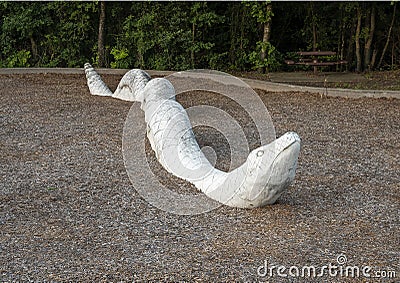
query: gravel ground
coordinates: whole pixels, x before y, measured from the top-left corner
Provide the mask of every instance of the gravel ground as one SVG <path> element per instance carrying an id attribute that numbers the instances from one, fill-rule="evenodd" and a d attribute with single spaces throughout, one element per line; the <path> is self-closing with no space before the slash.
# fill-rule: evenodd
<path id="1" fill-rule="evenodd" d="M 0 276 L 1 282 L 143 282 L 149 281 L 188 282 L 400 282 L 399 250 L 400 198 L 400 100 L 324 98 L 306 93 L 278 93 L 258 92 L 270 111 L 278 136 L 287 131 L 296 131 L 302 139 L 302 147 L 296 179 L 275 205 L 249 210 L 223 207 L 198 216 L 179 216 L 164 212 L 148 204 L 133 188 L 125 171 L 121 147 L 123 125 L 131 103 L 108 98 L 90 96 L 83 75 L 48 75 L 1 75 L 0 142 Z M 347 263 L 341 266 L 372 266 L 372 276 L 383 270 L 388 278 L 396 272 L 397 277 L 385 279 L 331 275 L 324 273 L 322 277 L 279 277 L 275 268 L 272 277 L 265 273 L 264 264 L 286 266 L 286 275 L 290 267 L 316 266 L 335 265 L 340 254 L 347 256 Z M 216 133 L 198 129 L 197 135 L 202 145 L 224 140 Z M 159 168 L 155 168 L 164 180 L 192 190 L 186 182 L 172 178 Z M 219 144 L 217 165 L 223 168 L 230 158 Z M 202 99 L 222 108 L 223 100 L 205 93 Z M 121 76 L 109 75 L 104 79 L 115 87 Z M 178 97 L 182 104 L 189 105 L 194 101 L 190 96 Z"/>

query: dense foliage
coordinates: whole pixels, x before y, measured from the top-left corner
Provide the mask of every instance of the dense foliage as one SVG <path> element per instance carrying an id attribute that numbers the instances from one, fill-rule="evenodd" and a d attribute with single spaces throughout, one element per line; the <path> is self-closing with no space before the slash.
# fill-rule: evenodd
<path id="1" fill-rule="evenodd" d="M 0 2 L 0 67 L 82 67 L 86 61 L 114 68 L 129 68 L 138 67 L 146 69 L 175 70 L 194 68 L 209 68 L 223 70 L 244 71 L 263 68 L 269 71 L 292 69 L 284 64 L 284 59 L 295 58 L 295 51 L 325 50 L 337 51 L 337 59 L 349 60 L 348 69 L 359 71 L 396 68 L 400 66 L 400 18 L 396 12 L 396 2 L 386 2 L 149 2 L 105 2 L 102 9 L 99 2 L 58 1 L 54 2 Z M 104 54 L 99 58 L 99 49 Z"/>

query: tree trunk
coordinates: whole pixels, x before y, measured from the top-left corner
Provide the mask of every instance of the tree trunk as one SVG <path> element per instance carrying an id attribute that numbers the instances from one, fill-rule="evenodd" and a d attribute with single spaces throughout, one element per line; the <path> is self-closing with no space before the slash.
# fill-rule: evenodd
<path id="1" fill-rule="evenodd" d="M 313 51 L 317 51 L 317 39 L 316 24 L 314 19 L 314 15 L 313 18 L 312 26 L 313 34 Z"/>
<path id="2" fill-rule="evenodd" d="M 36 42 L 33 37 L 33 35 L 31 35 L 30 38 L 32 53 L 34 59 L 36 60 L 38 56 L 38 51 Z"/>
<path id="3" fill-rule="evenodd" d="M 395 48 L 395 43 L 394 39 L 392 43 L 391 58 L 391 67 L 392 69 L 394 68 L 395 58 L 394 60 Z"/>
<path id="4" fill-rule="evenodd" d="M 246 11 L 241 10 L 241 15 L 240 34 L 240 56 L 241 62 L 240 66 L 241 71 L 245 70 L 245 65 L 243 64 L 243 60 L 245 52 L 244 50 L 245 48 L 245 43 L 244 41 L 246 37 L 245 31 L 246 21 Z"/>
<path id="5" fill-rule="evenodd" d="M 195 24 L 193 21 L 192 28 L 192 42 L 191 57 L 191 61 L 192 69 L 194 69 L 195 65 L 195 53 L 194 49 L 195 41 Z"/>
<path id="6" fill-rule="evenodd" d="M 266 11 L 268 19 L 263 25 L 263 43 L 260 56 L 262 61 L 264 61 L 267 57 L 267 46 L 269 42 L 271 33 L 271 23 L 272 19 L 270 15 L 272 14 L 272 4 L 267 2 Z M 260 71 L 264 74 L 267 72 L 268 72 L 268 68 L 265 66 L 263 66 Z"/>
<path id="7" fill-rule="evenodd" d="M 391 34 L 394 24 L 395 20 L 396 8 L 396 2 L 394 2 L 393 12 L 392 17 L 391 24 L 389 28 L 388 34 L 386 40 L 386 42 L 381 55 L 377 68 L 380 68 L 386 52 L 389 45 Z"/>
<path id="8" fill-rule="evenodd" d="M 236 60 L 235 52 L 237 40 L 236 41 L 237 31 L 238 19 L 237 12 L 234 5 L 233 7 L 232 5 L 231 18 L 231 23 L 232 23 L 230 27 L 230 41 L 229 60 L 231 65 L 234 65 Z"/>
<path id="9" fill-rule="evenodd" d="M 377 54 L 377 49 L 374 49 L 372 53 L 372 58 L 370 63 L 371 69 L 373 69 L 375 65 Z"/>
<path id="10" fill-rule="evenodd" d="M 351 27 L 349 28 L 350 32 L 348 38 L 348 45 L 345 59 L 349 62 L 353 62 L 354 54 L 354 45 L 355 41 L 354 39 L 354 35 L 356 28 L 357 23 L 357 19 L 353 19 L 352 24 L 351 22 Z M 350 65 L 346 65 L 348 69 L 349 66 Z"/>
<path id="11" fill-rule="evenodd" d="M 356 53 L 356 57 L 357 61 L 356 70 L 357 72 L 361 72 L 362 70 L 362 62 L 360 46 L 360 42 L 361 24 L 362 17 L 361 12 L 361 7 L 358 7 L 357 10 L 357 24 L 355 37 Z"/>
<path id="12" fill-rule="evenodd" d="M 345 24 L 344 22 L 341 26 L 341 31 L 340 46 L 339 51 L 340 49 L 339 55 L 340 53 L 339 58 L 340 60 L 344 60 L 344 55 L 345 39 Z M 343 65 L 341 63 L 340 67 L 340 71 L 344 70 L 343 69 Z"/>
<path id="13" fill-rule="evenodd" d="M 316 25 L 316 21 L 314 13 L 313 4 L 314 3 L 310 2 L 311 8 L 312 20 L 312 24 L 313 42 L 313 51 L 317 51 L 317 34 Z M 317 71 L 317 66 L 314 66 L 313 68 L 314 74 L 317 74 L 318 70 Z"/>
<path id="14" fill-rule="evenodd" d="M 370 17 L 369 24 L 370 22 L 369 29 L 369 33 L 368 38 L 365 44 L 364 53 L 364 69 L 368 69 L 369 71 L 372 69 L 371 62 L 371 55 L 372 51 L 371 48 L 373 40 L 373 38 L 375 30 L 375 14 L 376 9 L 374 3 L 372 7 L 371 8 Z"/>
<path id="15" fill-rule="evenodd" d="M 104 42 L 105 34 L 105 23 L 106 15 L 105 10 L 106 12 L 105 5 L 105 1 L 100 1 L 100 11 L 99 24 L 98 43 L 98 67 L 105 67 L 105 46 Z"/>

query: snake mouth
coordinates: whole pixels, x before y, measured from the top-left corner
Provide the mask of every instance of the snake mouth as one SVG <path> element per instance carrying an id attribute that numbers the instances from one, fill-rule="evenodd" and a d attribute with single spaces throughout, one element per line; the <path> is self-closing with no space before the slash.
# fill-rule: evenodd
<path id="1" fill-rule="evenodd" d="M 273 171 L 276 172 L 274 176 L 283 176 L 288 175 L 291 183 L 294 177 L 300 151 L 300 147 L 301 141 L 297 134 L 293 133 L 289 133 L 295 135 L 291 141 L 279 152 L 274 161 L 272 165 Z"/>
<path id="2" fill-rule="evenodd" d="M 300 144 L 301 140 L 297 133 L 293 132 L 288 132 L 286 133 L 275 141 L 276 145 L 275 144 L 275 149 L 278 154 L 282 153 L 285 150 L 293 145 L 293 144 L 298 143 Z"/>
<path id="3" fill-rule="evenodd" d="M 301 144 L 299 136 L 295 133 L 286 133 L 291 136 L 289 140 L 287 140 L 285 145 L 282 150 L 280 150 L 271 165 L 271 175 L 266 184 L 264 191 L 268 192 L 268 197 L 261 197 L 262 203 L 260 206 L 268 204 L 273 204 L 289 186 L 292 182 L 294 180 L 300 151 L 300 144 Z"/>

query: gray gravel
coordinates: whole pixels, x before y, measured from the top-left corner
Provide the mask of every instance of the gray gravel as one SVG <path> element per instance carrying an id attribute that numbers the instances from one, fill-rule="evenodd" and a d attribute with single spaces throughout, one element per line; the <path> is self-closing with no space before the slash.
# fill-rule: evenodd
<path id="1" fill-rule="evenodd" d="M 400 100 L 327 98 L 301 92 L 273 93 L 258 91 L 270 111 L 278 136 L 289 130 L 296 131 L 303 140 L 296 180 L 275 205 L 253 210 L 244 210 L 225 207 L 197 216 L 179 216 L 167 213 L 153 207 L 140 197 L 130 183 L 124 167 L 121 146 L 123 125 L 131 103 L 90 95 L 83 75 L 36 74 L 0 76 L 0 151 L 0 276 L 1 282 L 159 282 L 235 282 L 400 282 L 400 238 L 399 234 L 400 216 Z M 397 278 L 357 278 L 324 276 L 319 278 L 279 277 L 260 276 L 256 271 L 267 259 L 270 265 L 296 266 L 337 264 L 336 259 L 341 254 L 347 255 L 347 265 L 370 266 L 376 271 L 396 271 Z M 171 178 L 164 172 L 158 172 L 168 181 L 190 189 L 188 183 Z M 220 145 L 218 164 L 223 167 L 229 158 Z M 104 80 L 115 87 L 121 76 L 107 75 Z M 205 95 L 202 99 L 220 105 L 221 100 Z M 194 100 L 182 97 L 181 104 L 190 105 Z M 199 130 L 198 139 L 208 134 Z"/>

